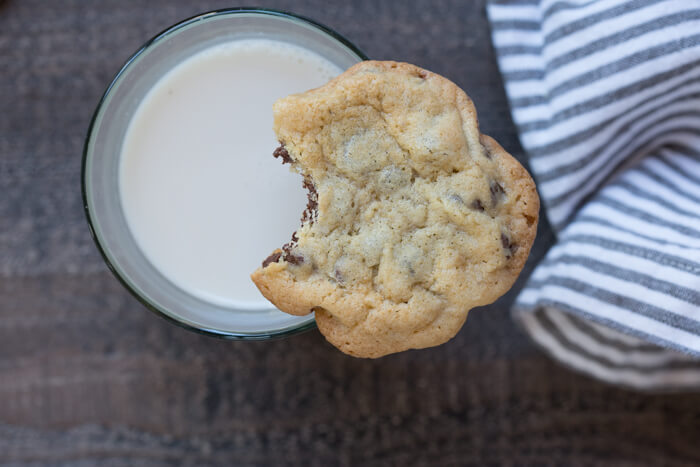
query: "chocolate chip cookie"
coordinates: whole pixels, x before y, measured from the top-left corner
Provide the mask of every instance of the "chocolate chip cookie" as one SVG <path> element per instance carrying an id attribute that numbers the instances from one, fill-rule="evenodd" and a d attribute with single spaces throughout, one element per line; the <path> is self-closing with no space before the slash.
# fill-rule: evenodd
<path id="1" fill-rule="evenodd" d="M 274 106 L 274 129 L 281 144 L 274 154 L 301 174 L 310 198 L 301 225 L 288 244 L 271 254 L 251 276 L 263 295 L 282 311 L 299 316 L 314 312 L 318 326 L 328 341 L 344 352 L 359 357 L 376 357 L 413 348 L 423 348 L 444 343 L 458 332 L 471 308 L 493 302 L 511 287 L 527 258 L 536 233 L 539 203 L 534 184 L 526 170 L 490 137 L 480 134 L 474 105 L 462 89 L 443 77 L 407 63 L 367 61 L 354 66 L 320 88 L 278 100 Z"/>

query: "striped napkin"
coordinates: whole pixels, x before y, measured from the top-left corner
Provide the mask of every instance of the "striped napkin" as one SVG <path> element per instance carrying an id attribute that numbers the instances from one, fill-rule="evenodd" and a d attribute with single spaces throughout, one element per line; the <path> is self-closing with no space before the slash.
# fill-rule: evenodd
<path id="1" fill-rule="evenodd" d="M 680 390 L 700 387 L 700 0 L 490 0 L 487 8 L 495 48 L 514 119 L 557 241 L 537 268 L 515 303 L 514 315 L 532 339 L 556 359 L 577 370 L 609 382 L 645 390 Z"/>

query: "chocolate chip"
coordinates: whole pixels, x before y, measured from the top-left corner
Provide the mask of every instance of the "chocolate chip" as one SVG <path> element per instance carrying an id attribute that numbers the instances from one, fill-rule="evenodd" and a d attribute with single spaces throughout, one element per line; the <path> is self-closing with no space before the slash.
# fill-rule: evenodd
<path id="1" fill-rule="evenodd" d="M 296 265 L 303 264 L 304 262 L 304 257 L 299 255 L 287 254 L 286 254 L 284 258 L 285 261 L 291 264 Z"/>
<path id="2" fill-rule="evenodd" d="M 492 204 L 494 206 L 496 205 L 499 199 L 505 192 L 503 188 L 498 182 L 494 181 L 490 184 L 490 188 Z"/>
<path id="3" fill-rule="evenodd" d="M 484 211 L 484 207 L 480 199 L 476 199 L 471 203 L 470 207 L 475 210 L 481 211 L 482 212 Z"/>
<path id="4" fill-rule="evenodd" d="M 481 144 L 483 154 L 484 154 L 486 158 L 491 159 L 491 154 L 487 147 L 483 144 Z"/>
<path id="5" fill-rule="evenodd" d="M 422 70 L 418 72 L 418 76 L 423 79 L 426 79 L 427 77 L 427 72 L 423 70 Z"/>
<path id="6" fill-rule="evenodd" d="M 495 195 L 497 194 L 501 194 L 505 193 L 503 188 L 499 183 L 495 181 L 491 183 L 490 188 L 491 193 Z"/>
<path id="7" fill-rule="evenodd" d="M 262 266 L 264 268 L 273 263 L 277 263 L 281 257 L 283 253 L 279 251 L 275 251 L 263 261 Z"/>
<path id="8" fill-rule="evenodd" d="M 462 197 L 457 194 L 451 194 L 449 197 L 449 199 L 458 203 L 463 204 L 464 204 Z"/>
<path id="9" fill-rule="evenodd" d="M 308 197 L 307 206 L 302 215 L 301 222 L 304 223 L 308 221 L 313 223 L 317 216 L 318 210 L 318 195 L 314 185 L 310 178 L 305 177 L 303 183 L 303 187 L 308 190 L 307 199 Z"/>
<path id="10" fill-rule="evenodd" d="M 283 259 L 288 263 L 296 265 L 304 263 L 304 257 L 300 255 L 295 255 L 291 250 L 297 246 L 298 238 L 294 231 L 290 242 L 285 244 L 282 248 L 283 252 Z"/>
<path id="11" fill-rule="evenodd" d="M 516 253 L 518 249 L 518 245 L 512 242 L 510 238 L 504 233 L 501 233 L 501 240 L 504 250 L 506 250 L 506 258 L 509 259 Z"/>
<path id="12" fill-rule="evenodd" d="M 310 195 L 311 194 L 315 195 L 318 193 L 317 192 L 313 183 L 311 179 L 307 177 L 305 177 L 303 181 L 303 187 L 308 190 Z"/>
<path id="13" fill-rule="evenodd" d="M 297 245 L 292 242 L 286 244 L 282 247 L 283 253 L 283 259 L 287 262 L 291 264 L 296 265 L 304 263 L 304 257 L 300 255 L 296 255 L 292 253 L 292 248 Z"/>
<path id="14" fill-rule="evenodd" d="M 283 145 L 281 145 L 273 152 L 273 156 L 276 158 L 281 158 L 283 164 L 288 163 L 292 164 L 293 160 Z"/>

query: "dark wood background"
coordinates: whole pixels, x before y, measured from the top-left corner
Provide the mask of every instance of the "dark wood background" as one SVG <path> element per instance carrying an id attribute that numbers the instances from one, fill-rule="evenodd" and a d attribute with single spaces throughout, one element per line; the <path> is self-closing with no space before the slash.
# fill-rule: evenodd
<path id="1" fill-rule="evenodd" d="M 187 332 L 147 312 L 111 277 L 91 241 L 81 207 L 79 173 L 83 140 L 97 99 L 125 59 L 149 37 L 179 20 L 205 10 L 236 5 L 226 1 L 0 0 L 0 465 L 158 466 L 165 465 L 377 465 L 700 465 L 700 394 L 644 395 L 602 384 L 556 365 L 535 348 L 511 321 L 507 310 L 514 291 L 490 307 L 473 311 L 464 329 L 452 342 L 438 348 L 409 352 L 373 361 L 349 358 L 330 347 L 316 331 L 274 342 L 226 342 Z M 261 6 L 290 10 L 325 23 L 351 39 L 372 58 L 410 61 L 445 75 L 464 87 L 478 106 L 482 128 L 515 154 L 522 155 L 511 120 L 490 44 L 483 0 L 379 1 L 278 0 L 257 2 Z M 553 240 L 551 232 L 544 221 L 525 276 Z"/>

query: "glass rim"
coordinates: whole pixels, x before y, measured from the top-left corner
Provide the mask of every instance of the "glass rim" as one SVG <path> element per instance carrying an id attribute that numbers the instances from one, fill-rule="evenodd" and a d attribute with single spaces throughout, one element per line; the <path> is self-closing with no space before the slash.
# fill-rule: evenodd
<path id="1" fill-rule="evenodd" d="M 183 20 L 168 27 L 150 38 L 129 57 L 114 76 L 100 98 L 91 118 L 83 148 L 81 168 L 81 191 L 83 207 L 91 237 L 109 270 L 116 278 L 145 308 L 164 319 L 184 329 L 209 336 L 231 340 L 264 340 L 285 337 L 304 332 L 317 327 L 315 320 L 295 326 L 271 332 L 246 332 L 226 331 L 199 326 L 179 319 L 147 299 L 126 278 L 110 258 L 107 252 L 108 248 L 103 245 L 96 230 L 89 202 L 87 186 L 87 166 L 90 153 L 90 146 L 98 118 L 113 89 L 135 61 L 143 54 L 167 37 L 194 23 L 219 17 L 246 14 L 277 17 L 306 25 L 320 31 L 347 48 L 362 61 L 369 59 L 366 54 L 346 38 L 332 29 L 307 17 L 276 9 L 249 7 L 235 7 L 204 12 Z"/>

